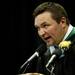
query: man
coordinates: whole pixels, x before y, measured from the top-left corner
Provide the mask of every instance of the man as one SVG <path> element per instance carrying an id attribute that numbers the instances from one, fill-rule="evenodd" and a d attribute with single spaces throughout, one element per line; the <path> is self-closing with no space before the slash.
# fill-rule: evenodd
<path id="1" fill-rule="evenodd" d="M 34 11 L 33 15 L 34 19 L 34 23 L 35 27 L 36 28 L 39 35 L 47 45 L 48 49 L 49 48 L 44 55 L 37 60 L 39 61 L 38 64 L 37 68 L 38 66 L 37 72 L 44 73 L 42 74 L 49 75 L 75 75 L 75 68 L 74 70 L 75 66 L 75 43 L 74 45 L 75 37 L 75 28 L 71 25 L 69 20 L 68 17 L 68 16 L 64 8 L 59 4 L 51 2 L 46 2 L 44 3 L 43 3 L 37 7 Z M 50 67 L 52 68 L 46 68 L 46 64 L 47 64 L 50 58 L 53 51 L 52 48 L 53 50 L 53 45 L 58 45 L 63 41 L 65 40 L 67 41 L 71 41 L 72 43 L 71 47 L 63 54 L 64 56 L 59 59 L 55 61 L 53 66 Z"/>

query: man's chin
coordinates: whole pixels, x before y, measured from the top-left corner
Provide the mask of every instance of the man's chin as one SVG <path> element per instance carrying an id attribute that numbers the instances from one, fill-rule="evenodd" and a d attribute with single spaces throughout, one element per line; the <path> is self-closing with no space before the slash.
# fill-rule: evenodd
<path id="1" fill-rule="evenodd" d="M 44 41 L 47 45 L 48 46 L 52 46 L 54 43 L 54 41 L 49 39 L 50 40 L 44 40 Z"/>
<path id="2" fill-rule="evenodd" d="M 53 43 L 49 42 L 51 43 L 47 43 L 47 45 L 48 47 L 53 45 Z"/>

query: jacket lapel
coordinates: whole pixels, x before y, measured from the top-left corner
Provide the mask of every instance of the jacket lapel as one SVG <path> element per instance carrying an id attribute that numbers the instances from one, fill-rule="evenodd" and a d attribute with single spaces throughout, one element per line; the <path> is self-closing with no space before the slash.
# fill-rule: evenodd
<path id="1" fill-rule="evenodd" d="M 69 35 L 66 39 L 67 40 L 72 40 L 75 36 L 75 26 Z"/>

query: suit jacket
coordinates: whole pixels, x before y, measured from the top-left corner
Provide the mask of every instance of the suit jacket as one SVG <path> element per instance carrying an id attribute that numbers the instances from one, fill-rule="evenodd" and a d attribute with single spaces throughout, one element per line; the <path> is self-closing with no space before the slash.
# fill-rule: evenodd
<path id="1" fill-rule="evenodd" d="M 25 74 L 27 72 L 34 72 L 41 73 L 45 75 L 75 75 L 75 29 L 74 27 L 70 34 L 66 40 L 72 41 L 71 48 L 70 46 L 69 50 L 67 50 L 64 54 L 66 55 L 60 59 L 56 60 L 54 63 L 54 67 L 53 74 L 50 73 L 50 71 L 48 71 L 51 70 L 52 66 L 50 64 L 49 69 L 49 70 L 45 67 L 45 66 L 49 60 L 51 56 L 50 51 L 51 50 L 47 50 L 41 57 L 35 59 L 31 62 L 30 63 L 26 71 L 25 70 Z"/>
<path id="2" fill-rule="evenodd" d="M 68 40 L 72 42 L 71 47 L 69 48 L 70 49 L 65 52 L 64 54 L 66 55 L 60 59 L 56 60 L 54 64 L 55 65 L 53 73 L 54 71 L 54 74 L 52 75 L 75 75 L 75 29 L 74 27 L 70 34 L 66 40 Z M 45 66 L 50 58 L 51 56 L 50 52 L 49 51 L 48 49 L 47 51 L 43 56 L 38 59 L 37 68 L 36 72 L 38 72 L 42 73 L 46 75 L 51 75 L 51 74 L 47 69 Z M 48 68 L 51 69 L 51 68 L 52 67 Z"/>

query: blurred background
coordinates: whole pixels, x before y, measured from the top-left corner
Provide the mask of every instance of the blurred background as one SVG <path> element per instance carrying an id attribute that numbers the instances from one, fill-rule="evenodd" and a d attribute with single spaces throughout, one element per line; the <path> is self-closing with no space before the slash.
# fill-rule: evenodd
<path id="1" fill-rule="evenodd" d="M 13 62 L 11 65 L 15 63 L 16 61 L 16 65 L 15 67 L 17 68 L 14 68 L 16 72 L 17 73 L 19 69 L 20 66 L 32 55 L 42 42 L 42 41 L 37 34 L 37 33 L 34 27 L 34 21 L 32 15 L 33 11 L 36 7 L 38 5 L 43 2 L 47 1 L 51 1 L 59 3 L 64 6 L 68 14 L 70 21 L 73 26 L 75 26 L 75 20 L 74 22 L 75 18 L 74 14 L 75 16 L 74 6 L 75 8 L 73 0 L 31 0 L 23 1 L 25 0 L 22 0 L 18 1 L 9 1 L 8 8 L 8 44 L 9 42 L 8 48 L 10 52 L 9 58 L 11 56 L 12 56 L 9 60 L 11 61 L 8 63 Z M 15 57 L 14 59 L 12 58 Z"/>

